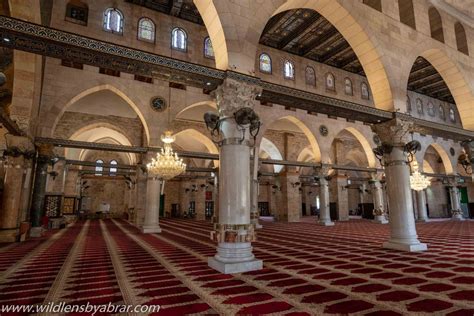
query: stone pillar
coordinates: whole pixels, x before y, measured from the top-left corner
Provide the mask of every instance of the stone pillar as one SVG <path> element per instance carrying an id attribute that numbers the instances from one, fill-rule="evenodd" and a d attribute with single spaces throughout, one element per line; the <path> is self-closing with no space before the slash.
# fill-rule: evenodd
<path id="1" fill-rule="evenodd" d="M 48 166 L 51 162 L 54 155 L 53 151 L 54 147 L 51 145 L 40 145 L 38 148 L 38 154 L 36 158 L 36 162 L 34 183 L 30 218 L 32 226 L 30 233 L 30 236 L 35 237 L 41 236 L 43 229 L 41 225 L 41 219 L 44 214 L 44 204 L 45 198 Z"/>
<path id="2" fill-rule="evenodd" d="M 182 216 L 186 213 L 188 213 L 189 205 L 190 201 L 191 189 L 188 181 L 184 179 L 181 179 L 180 184 L 180 215 Z"/>
<path id="3" fill-rule="evenodd" d="M 335 179 L 337 187 L 337 199 L 338 217 L 339 221 L 348 221 L 349 219 L 349 206 L 348 195 L 347 182 L 347 178 L 346 176 L 341 174 L 337 174 Z"/>
<path id="4" fill-rule="evenodd" d="M 299 177 L 299 173 L 295 171 L 291 170 L 286 170 L 281 175 L 281 188 L 282 202 L 280 206 L 282 211 L 279 220 L 287 222 L 299 222 L 301 215 L 301 196 L 299 192 L 300 182 Z"/>
<path id="5" fill-rule="evenodd" d="M 251 161 L 251 172 L 250 176 L 252 180 L 251 181 L 251 209 L 250 218 L 252 223 L 257 230 L 263 227 L 259 222 L 258 198 L 259 192 L 258 171 L 259 159 L 258 155 L 259 151 L 259 148 L 256 144 L 253 149 L 253 161 Z"/>
<path id="6" fill-rule="evenodd" d="M 460 221 L 464 220 L 462 211 L 460 201 L 459 191 L 456 185 L 456 178 L 454 178 L 450 180 L 450 185 L 449 189 L 451 205 L 452 220 L 459 221 Z"/>
<path id="7" fill-rule="evenodd" d="M 146 202 L 147 182 L 148 176 L 146 172 L 146 169 L 141 167 L 142 166 L 137 166 L 136 171 L 137 179 L 136 177 L 136 182 L 135 195 L 136 193 L 135 202 L 135 206 L 134 221 L 135 225 L 140 227 L 143 225 L 146 211 Z"/>
<path id="8" fill-rule="evenodd" d="M 374 207 L 373 213 L 374 215 L 374 222 L 382 224 L 386 224 L 389 222 L 386 218 L 385 206 L 383 196 L 383 190 L 382 185 L 378 179 L 374 178 L 372 178 L 370 182 L 370 183 L 372 187 L 372 192 Z"/>
<path id="9" fill-rule="evenodd" d="M 429 220 L 427 212 L 426 204 L 425 191 L 426 190 L 419 190 L 421 191 L 416 191 L 416 198 L 417 204 L 418 218 L 417 220 L 421 222 L 428 222 Z"/>
<path id="10" fill-rule="evenodd" d="M 217 223 L 218 222 L 217 218 L 219 213 L 219 174 L 217 170 L 216 170 L 214 174 L 214 179 L 213 194 L 214 208 L 214 212 L 212 220 L 213 223 Z"/>
<path id="11" fill-rule="evenodd" d="M 334 222 L 331 221 L 330 214 L 330 209 L 329 204 L 330 200 L 329 195 L 329 185 L 327 175 L 328 177 L 329 168 L 325 167 L 321 167 L 319 171 L 320 197 L 320 209 L 319 224 L 325 226 L 334 226 Z"/>
<path id="12" fill-rule="evenodd" d="M 195 194 L 195 205 L 196 215 L 195 219 L 198 220 L 202 220 L 200 221 L 206 220 L 205 214 L 206 200 L 206 187 L 207 183 L 206 179 L 198 178 L 195 182 L 197 189 L 197 190 Z"/>
<path id="13" fill-rule="evenodd" d="M 19 225 L 21 220 L 20 211 L 22 200 L 22 190 L 24 175 L 24 170 L 25 158 L 21 155 L 15 156 L 7 156 L 7 159 L 5 163 L 5 167 L 4 188 L 0 211 L 0 243 L 7 242 L 14 242 L 18 240 L 19 230 Z"/>
<path id="14" fill-rule="evenodd" d="M 144 222 L 141 230 L 144 233 L 160 233 L 161 229 L 159 225 L 159 212 L 160 198 L 161 188 L 162 182 L 156 177 L 149 175 L 147 179 L 146 194 L 146 205 Z"/>
<path id="15" fill-rule="evenodd" d="M 253 108 L 254 99 L 260 91 L 258 87 L 226 77 L 222 85 L 214 91 L 220 116 L 219 130 L 221 137 L 219 156 L 220 160 L 219 203 L 219 216 L 218 223 L 214 224 L 214 229 L 211 233 L 211 238 L 218 243 L 217 252 L 215 256 L 208 259 L 209 266 L 223 273 L 237 273 L 261 269 L 263 264 L 261 260 L 257 260 L 252 252 L 251 241 L 255 240 L 254 226 L 250 222 L 251 195 L 250 190 L 250 151 L 251 147 L 249 125 L 238 125 L 234 117 L 234 113 L 244 107 Z"/>
<path id="16" fill-rule="evenodd" d="M 403 121 L 397 118 L 373 126 L 374 131 L 378 134 L 384 145 L 383 163 L 385 167 L 387 193 L 390 207 L 390 223 L 391 235 L 389 240 L 382 245 L 386 248 L 407 251 L 422 251 L 427 250 L 427 245 L 419 242 L 417 235 L 413 210 L 412 196 L 410 186 L 410 170 L 407 161 L 407 155 L 404 149 L 405 144 L 409 141 L 408 133 L 412 123 Z"/>

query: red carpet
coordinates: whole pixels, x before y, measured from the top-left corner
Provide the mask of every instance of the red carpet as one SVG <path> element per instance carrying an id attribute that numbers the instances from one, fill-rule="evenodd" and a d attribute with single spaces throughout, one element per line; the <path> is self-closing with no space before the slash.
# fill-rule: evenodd
<path id="1" fill-rule="evenodd" d="M 116 304 L 160 304 L 163 308 L 157 315 L 210 314 L 232 314 L 255 315 L 267 314 L 304 315 L 308 314 L 401 315 L 416 313 L 443 315 L 474 315 L 474 222 L 436 222 L 419 224 L 417 228 L 421 240 L 429 244 L 429 251 L 422 253 L 405 253 L 383 249 L 379 246 L 388 236 L 388 226 L 362 221 L 338 223 L 333 227 L 322 227 L 306 219 L 300 223 L 265 223 L 265 229 L 258 231 L 258 241 L 253 244 L 255 256 L 264 260 L 264 270 L 235 275 L 223 275 L 207 267 L 207 257 L 215 254 L 215 244 L 208 239 L 210 223 L 187 220 L 165 220 L 161 222 L 163 233 L 156 235 L 143 235 L 134 227 L 122 221 L 115 222 L 111 220 L 79 222 L 63 231 L 52 233 L 43 238 L 0 248 L 0 300 L 0 304 L 29 304 L 42 303 L 50 299 L 76 304 L 90 303 L 97 304 L 112 302 Z"/>

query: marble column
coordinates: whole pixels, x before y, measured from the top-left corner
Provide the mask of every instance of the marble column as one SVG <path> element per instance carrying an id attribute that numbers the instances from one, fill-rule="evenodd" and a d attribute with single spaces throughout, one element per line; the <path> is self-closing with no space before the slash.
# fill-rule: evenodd
<path id="1" fill-rule="evenodd" d="M 450 182 L 449 193 L 450 194 L 451 206 L 452 220 L 456 221 L 460 221 L 464 220 L 462 211 L 460 201 L 459 191 L 456 185 L 456 179 L 452 179 Z"/>
<path id="2" fill-rule="evenodd" d="M 386 214 L 384 204 L 383 194 L 383 190 L 382 185 L 378 179 L 374 178 L 372 179 L 371 179 L 370 183 L 372 187 L 372 194 L 374 206 L 373 215 L 374 213 L 374 222 L 376 222 L 382 224 L 386 224 L 389 222 L 386 218 Z"/>
<path id="3" fill-rule="evenodd" d="M 160 233 L 161 229 L 159 225 L 159 214 L 160 198 L 161 188 L 162 182 L 158 178 L 148 174 L 146 189 L 146 203 L 145 216 L 143 225 L 141 229 L 142 233 Z"/>
<path id="4" fill-rule="evenodd" d="M 334 226 L 334 222 L 331 221 L 330 215 L 330 211 L 329 202 L 330 204 L 329 191 L 328 174 L 329 168 L 325 167 L 321 167 L 319 171 L 320 196 L 320 214 L 318 224 L 325 226 Z"/>
<path id="5" fill-rule="evenodd" d="M 214 213 L 211 221 L 213 222 L 211 223 L 216 223 L 218 222 L 219 206 L 219 173 L 217 169 L 214 174 L 214 180 L 213 193 L 214 209 Z"/>
<path id="6" fill-rule="evenodd" d="M 237 273 L 262 269 L 262 261 L 256 259 L 252 251 L 251 242 L 255 240 L 255 233 L 254 226 L 250 221 L 251 196 L 250 189 L 251 180 L 250 176 L 250 155 L 251 145 L 249 125 L 238 125 L 234 117 L 234 113 L 244 107 L 253 108 L 256 96 L 261 91 L 259 87 L 229 78 L 225 78 L 222 84 L 213 93 L 216 98 L 220 119 L 219 130 L 221 138 L 219 153 L 220 162 L 219 201 L 219 222 L 214 224 L 214 229 L 211 233 L 211 239 L 218 243 L 216 256 L 208 258 L 208 265 L 222 273 Z M 234 76 L 233 72 L 228 75 Z"/>
<path id="7" fill-rule="evenodd" d="M 417 205 L 418 217 L 417 221 L 422 222 L 428 222 L 429 220 L 427 212 L 425 193 L 425 190 L 418 190 L 420 191 L 416 191 L 416 197 Z"/>
<path id="8" fill-rule="evenodd" d="M 251 162 L 251 172 L 250 176 L 252 180 L 251 181 L 251 209 L 250 218 L 252 223 L 257 230 L 263 227 L 259 222 L 259 218 L 258 199 L 259 192 L 258 171 L 259 159 L 258 155 L 259 151 L 259 148 L 256 144 L 253 149 L 253 159 Z"/>
<path id="9" fill-rule="evenodd" d="M 21 195 L 22 197 L 22 190 L 24 175 L 24 166 L 25 160 L 23 156 L 14 157 L 8 156 L 5 162 L 5 166 L 4 189 L 1 203 L 0 214 L 0 242 L 14 242 L 18 240 L 19 230 L 19 225 L 21 220 L 20 215 L 20 210 L 22 202 Z"/>
<path id="10" fill-rule="evenodd" d="M 408 251 L 423 251 L 427 250 L 427 245 L 419 241 L 416 230 L 411 190 L 410 185 L 410 170 L 407 161 L 407 154 L 404 150 L 404 146 L 410 140 L 408 133 L 413 123 L 400 120 L 398 117 L 386 122 L 373 125 L 373 129 L 378 135 L 386 146 L 383 159 L 383 163 L 385 167 L 386 181 L 386 186 L 390 208 L 390 239 L 383 244 L 384 248 Z"/>
<path id="11" fill-rule="evenodd" d="M 32 200 L 30 218 L 32 226 L 30 232 L 30 236 L 37 237 L 41 236 L 43 230 L 41 220 L 42 216 L 44 216 L 44 207 L 46 188 L 48 173 L 48 168 L 54 155 L 53 151 L 54 147 L 51 145 L 44 145 L 38 146 L 38 154 L 36 158 L 35 176 L 34 181 Z"/>

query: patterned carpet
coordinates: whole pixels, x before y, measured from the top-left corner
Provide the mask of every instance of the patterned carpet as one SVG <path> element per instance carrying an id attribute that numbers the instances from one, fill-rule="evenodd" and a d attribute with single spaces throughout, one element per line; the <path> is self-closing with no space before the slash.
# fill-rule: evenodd
<path id="1" fill-rule="evenodd" d="M 162 220 L 163 234 L 145 236 L 127 222 L 110 220 L 80 222 L 42 238 L 15 245 L 2 245 L 0 249 L 0 304 L 30 304 L 55 302 L 103 304 L 110 302 L 121 304 L 159 304 L 163 308 L 157 315 L 207 314 L 235 314 L 252 315 L 276 313 L 282 315 L 338 315 L 474 315 L 474 221 L 456 222 L 445 221 L 417 224 L 420 240 L 429 244 L 429 251 L 422 253 L 404 253 L 380 248 L 381 243 L 387 239 L 389 233 L 388 226 L 360 220 L 337 224 L 333 227 L 317 226 L 312 218 L 306 218 L 300 223 L 264 223 L 264 230 L 259 230 L 257 242 L 253 244 L 256 256 L 264 261 L 264 270 L 234 275 L 223 275 L 207 267 L 207 257 L 215 255 L 215 246 L 209 239 L 210 223 L 190 220 Z"/>

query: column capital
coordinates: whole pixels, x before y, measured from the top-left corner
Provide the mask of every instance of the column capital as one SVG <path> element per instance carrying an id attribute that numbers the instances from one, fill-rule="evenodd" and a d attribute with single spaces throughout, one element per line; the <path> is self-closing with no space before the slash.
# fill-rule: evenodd
<path id="1" fill-rule="evenodd" d="M 15 157 L 19 157 L 21 156 L 26 159 L 33 159 L 35 156 L 35 148 L 33 142 L 29 138 L 22 136 L 18 136 L 7 134 L 5 136 L 7 148 L 4 152 L 5 156 Z"/>
<path id="2" fill-rule="evenodd" d="M 249 83 L 231 78 L 226 78 L 223 82 L 212 94 L 216 99 L 217 104 L 220 116 L 232 116 L 239 108 L 248 107 L 253 108 L 255 99 L 261 92 L 262 88 L 254 84 Z"/>
<path id="3" fill-rule="evenodd" d="M 404 146 L 409 140 L 409 133 L 413 126 L 413 122 L 409 121 L 405 121 L 398 118 L 395 118 L 388 121 L 381 123 L 372 125 L 372 130 L 379 136 L 383 143 L 389 144 L 393 146 Z"/>

